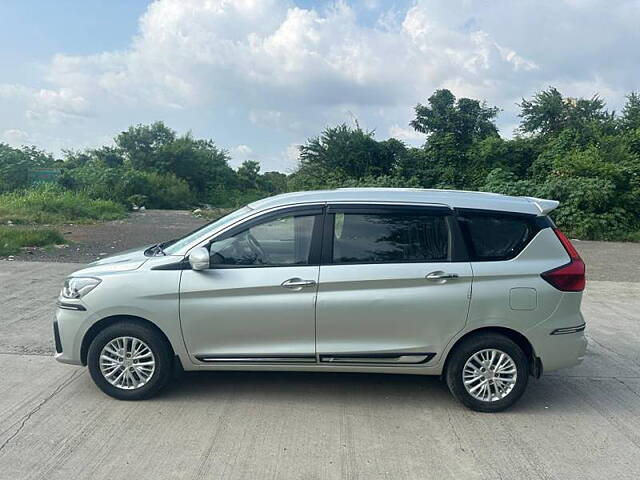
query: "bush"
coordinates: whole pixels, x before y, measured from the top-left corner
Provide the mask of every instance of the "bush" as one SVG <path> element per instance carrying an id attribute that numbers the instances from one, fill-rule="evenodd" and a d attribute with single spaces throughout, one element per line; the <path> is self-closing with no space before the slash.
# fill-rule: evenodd
<path id="1" fill-rule="evenodd" d="M 22 247 L 42 247 L 55 244 L 60 244 L 64 243 L 64 239 L 60 233 L 54 230 L 48 229 L 24 229 L 16 227 L 0 227 L 0 255 L 4 256 L 19 253 Z"/>
<path id="2" fill-rule="evenodd" d="M 153 171 L 141 171 L 124 168 L 96 168 L 93 164 L 65 170 L 60 182 L 62 186 L 83 192 L 90 197 L 106 199 L 131 207 L 131 197 L 136 196 L 136 198 L 145 197 L 145 207 L 150 208 L 162 208 L 171 209 L 190 208 L 196 202 L 187 182 L 170 173 L 160 173 Z"/>
<path id="3" fill-rule="evenodd" d="M 593 240 L 633 239 L 625 233 L 638 229 L 638 218 L 619 194 L 613 181 L 602 178 L 548 176 L 544 182 L 538 183 L 533 180 L 515 180 L 514 175 L 501 169 L 496 169 L 489 173 L 483 190 L 507 195 L 526 196 L 554 199 L 560 201 L 560 207 L 553 211 L 551 216 L 558 227 L 571 237 Z"/>
<path id="4" fill-rule="evenodd" d="M 54 185 L 46 184 L 29 190 L 19 191 L 0 195 L 0 223 L 6 223 L 10 221 L 17 224 L 47 224 L 77 222 L 87 222 L 99 220 L 112 220 L 126 217 L 126 209 L 120 204 L 107 200 L 92 199 L 84 193 L 65 190 Z"/>

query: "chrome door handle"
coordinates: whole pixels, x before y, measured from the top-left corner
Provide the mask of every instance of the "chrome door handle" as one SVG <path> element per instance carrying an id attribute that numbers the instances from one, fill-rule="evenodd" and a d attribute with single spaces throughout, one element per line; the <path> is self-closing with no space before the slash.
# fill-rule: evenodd
<path id="1" fill-rule="evenodd" d="M 315 286 L 317 281 L 311 280 L 306 280 L 298 278 L 292 278 L 285 281 L 281 284 L 282 287 L 292 289 L 301 289 L 307 287 Z"/>
<path id="2" fill-rule="evenodd" d="M 442 271 L 435 271 L 428 274 L 427 274 L 425 278 L 429 280 L 443 280 L 459 278 L 459 275 L 456 273 L 449 273 Z"/>

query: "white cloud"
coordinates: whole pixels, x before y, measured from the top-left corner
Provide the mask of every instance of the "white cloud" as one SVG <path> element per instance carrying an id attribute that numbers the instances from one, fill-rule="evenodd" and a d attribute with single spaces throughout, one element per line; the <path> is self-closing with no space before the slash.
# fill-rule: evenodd
<path id="1" fill-rule="evenodd" d="M 242 164 L 246 160 L 250 160 L 253 153 L 253 149 L 247 145 L 243 144 L 234 146 L 230 151 L 231 159 L 230 163 L 232 167 L 236 167 Z"/>
<path id="2" fill-rule="evenodd" d="M 21 101 L 25 108 L 24 113 L 25 117 L 30 120 L 43 121 L 49 123 L 57 123 L 64 120 L 82 117 L 88 112 L 88 103 L 84 97 L 75 93 L 73 89 L 65 87 L 53 90 L 51 89 L 36 89 L 27 87 L 22 85 L 0 84 L 0 98 L 16 101 Z"/>
<path id="3" fill-rule="evenodd" d="M 29 134 L 23 130 L 17 129 L 8 129 L 3 132 L 1 137 L 3 141 L 7 143 L 12 146 L 20 146 L 29 143 Z"/>
<path id="4" fill-rule="evenodd" d="M 389 136 L 390 136 L 414 145 L 419 145 L 425 142 L 426 138 L 425 134 L 418 132 L 410 127 L 402 127 L 396 124 L 395 124 L 390 127 L 389 132 Z"/>
<path id="5" fill-rule="evenodd" d="M 479 98 L 505 109 L 501 121 L 505 127 L 516 122 L 517 100 L 549 85 L 558 85 L 569 96 L 602 94 L 611 105 L 618 108 L 624 94 L 638 86 L 640 30 L 636 26 L 639 2 L 513 2 L 506 0 L 484 2 L 420 0 L 404 11 L 386 2 L 372 1 L 351 8 L 346 2 L 319 3 L 317 8 L 300 8 L 290 0 L 156 0 L 139 20 L 139 31 L 125 50 L 82 55 L 57 54 L 50 60 L 40 89 L 17 85 L 0 85 L 0 100 L 20 121 L 0 120 L 0 129 L 25 129 L 42 139 L 58 136 L 84 144 L 139 121 L 180 119 L 184 127 L 209 132 L 210 112 L 216 112 L 215 141 L 252 147 L 265 161 L 284 169 L 287 145 L 319 133 L 328 124 L 346 120 L 344 111 L 353 111 L 363 127 L 390 133 L 406 141 L 421 143 L 421 137 L 405 126 L 414 104 L 422 102 L 437 88 L 451 88 L 456 95 Z M 363 22 L 362 11 L 377 15 L 377 20 Z M 224 114 L 230 111 L 239 112 L 232 124 Z"/>

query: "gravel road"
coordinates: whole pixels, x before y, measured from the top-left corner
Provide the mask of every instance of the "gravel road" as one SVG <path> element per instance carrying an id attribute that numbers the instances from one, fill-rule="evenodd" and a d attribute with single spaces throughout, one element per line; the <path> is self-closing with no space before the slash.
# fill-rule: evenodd
<path id="1" fill-rule="evenodd" d="M 55 227 L 63 234 L 68 243 L 68 248 L 45 248 L 31 249 L 19 255 L 14 255 L 14 259 L 22 261 L 34 261 L 88 263 L 108 255 L 132 248 L 168 240 L 179 237 L 196 229 L 209 221 L 194 216 L 190 211 L 170 210 L 148 210 L 144 212 L 130 214 L 126 219 L 86 225 L 80 224 L 69 224 Z"/>

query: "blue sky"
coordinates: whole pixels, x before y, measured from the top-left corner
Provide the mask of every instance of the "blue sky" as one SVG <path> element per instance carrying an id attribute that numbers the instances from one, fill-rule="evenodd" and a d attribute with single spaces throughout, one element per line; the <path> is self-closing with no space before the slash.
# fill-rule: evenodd
<path id="1" fill-rule="evenodd" d="M 425 138 L 408 127 L 414 104 L 425 101 L 436 88 L 449 88 L 458 96 L 476 97 L 503 109 L 498 121 L 502 135 L 510 136 L 517 125 L 518 100 L 552 84 L 569 96 L 601 95 L 612 109 L 620 109 L 628 92 L 640 89 L 640 0 L 490 0 L 365 0 L 359 1 L 265 0 L 102 0 L 69 1 L 3 0 L 0 4 L 0 141 L 14 145 L 33 144 L 58 154 L 65 149 L 83 149 L 109 143 L 114 135 L 133 124 L 162 120 L 180 132 L 192 131 L 195 136 L 210 138 L 230 152 L 233 166 L 247 159 L 260 160 L 263 170 L 291 171 L 295 167 L 297 146 L 326 126 L 356 120 L 382 140 L 392 135 L 412 145 L 421 145 Z"/>

